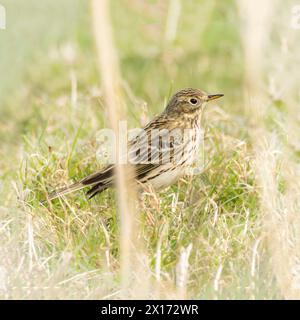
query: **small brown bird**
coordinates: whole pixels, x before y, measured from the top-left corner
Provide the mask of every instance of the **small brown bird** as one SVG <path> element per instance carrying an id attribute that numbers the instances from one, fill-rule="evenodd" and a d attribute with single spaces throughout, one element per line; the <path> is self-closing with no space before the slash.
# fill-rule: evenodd
<path id="1" fill-rule="evenodd" d="M 145 126 L 143 130 L 128 143 L 128 158 L 134 169 L 134 178 L 140 183 L 145 184 L 149 183 L 156 189 L 165 187 L 175 182 L 186 173 L 186 169 L 191 166 L 196 156 L 201 137 L 201 127 L 200 129 L 201 118 L 206 102 L 222 97 L 224 94 L 208 94 L 197 89 L 188 88 L 179 91 L 171 98 L 164 111 Z M 53 192 L 49 196 L 50 200 L 86 187 L 91 187 L 87 193 L 90 198 L 114 185 L 115 175 L 115 167 L 113 163 L 102 170 L 88 176 L 80 181 L 69 186 Z"/>

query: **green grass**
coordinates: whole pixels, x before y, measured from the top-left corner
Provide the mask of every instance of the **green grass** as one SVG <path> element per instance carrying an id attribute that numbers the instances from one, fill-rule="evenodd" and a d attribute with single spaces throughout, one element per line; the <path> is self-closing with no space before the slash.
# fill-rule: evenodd
<path id="1" fill-rule="evenodd" d="M 16 47 L 25 56 L 19 66 L 14 66 L 9 84 L 9 91 L 1 105 L 0 135 L 2 140 L 0 150 L 1 186 L 1 240 L 9 254 L 3 264 L 10 276 L 7 293 L 2 294 L 4 298 L 101 298 L 117 292 L 120 286 L 118 270 L 120 253 L 118 240 L 119 230 L 115 190 L 109 190 L 89 201 L 83 191 L 66 196 L 66 201 L 56 200 L 46 205 L 40 205 L 47 191 L 79 179 L 101 167 L 96 158 L 96 131 L 108 125 L 107 116 L 99 87 L 89 9 L 84 1 L 76 1 L 75 8 L 66 0 L 62 9 L 59 1 L 49 1 L 38 9 L 48 23 L 30 11 L 38 2 L 31 0 L 23 16 L 17 16 L 7 0 L 8 9 L 21 26 L 9 26 L 5 41 L 25 24 L 33 39 L 23 47 L 25 40 Z M 147 13 L 137 5 L 138 1 L 123 1 L 112 2 L 115 35 L 125 89 L 125 98 L 128 108 L 128 122 L 131 127 L 142 126 L 142 111 L 148 119 L 160 111 L 171 92 L 183 87 L 197 87 L 210 92 L 224 92 L 225 96 L 219 106 L 207 110 L 205 122 L 206 136 L 205 150 L 208 166 L 202 174 L 185 179 L 158 193 L 144 196 L 139 217 L 141 225 L 139 236 L 145 240 L 150 269 L 154 272 L 158 241 L 161 240 L 161 267 L 162 281 L 167 287 L 175 282 L 175 271 L 182 247 L 193 245 L 189 263 L 188 297 L 200 299 L 213 298 L 281 298 L 268 262 L 269 254 L 263 240 L 259 247 L 259 269 L 252 275 L 253 249 L 257 240 L 263 235 L 259 215 L 259 191 L 255 179 L 252 144 L 241 102 L 243 91 L 243 54 L 237 22 L 237 9 L 233 1 L 183 1 L 178 33 L 174 43 L 166 43 L 164 36 L 166 6 L 148 4 L 155 11 Z M 76 106 L 71 103 L 71 72 L 76 76 L 78 98 Z M 272 110 L 276 114 L 284 112 L 284 103 L 276 101 Z M 66 56 L 68 42 L 76 55 L 71 63 Z M 13 60 L 8 49 L 3 54 L 9 65 Z M 277 117 L 270 113 L 270 127 Z M 66 8 L 72 8 L 65 22 Z M 216 276 L 222 268 L 216 290 Z M 147 103 L 147 110 L 142 110 L 142 101 Z M 26 291 L 26 286 L 39 288 Z M 53 15 L 47 15 L 48 5 Z M 31 243 L 27 234 L 34 236 Z"/>

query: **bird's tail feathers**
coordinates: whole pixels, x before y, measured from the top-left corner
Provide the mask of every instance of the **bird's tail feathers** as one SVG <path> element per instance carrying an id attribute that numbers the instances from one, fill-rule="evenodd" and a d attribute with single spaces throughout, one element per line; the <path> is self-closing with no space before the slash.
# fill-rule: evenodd
<path id="1" fill-rule="evenodd" d="M 56 190 L 49 194 L 48 200 L 52 200 L 61 196 L 80 190 L 91 185 L 92 189 L 88 193 L 90 198 L 106 189 L 111 186 L 114 172 L 114 168 L 112 166 L 108 166 L 107 168 L 101 171 L 94 173 L 79 181 L 69 186 Z"/>
<path id="2" fill-rule="evenodd" d="M 84 184 L 80 181 L 66 187 L 64 187 L 53 192 L 49 194 L 48 199 L 51 200 L 52 200 L 61 196 L 77 191 L 86 187 L 88 186 Z"/>

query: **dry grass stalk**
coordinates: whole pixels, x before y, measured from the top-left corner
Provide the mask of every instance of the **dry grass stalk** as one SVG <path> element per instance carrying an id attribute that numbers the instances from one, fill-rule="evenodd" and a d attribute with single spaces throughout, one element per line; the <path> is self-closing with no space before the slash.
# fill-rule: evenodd
<path id="1" fill-rule="evenodd" d="M 251 133 L 254 146 L 254 162 L 258 187 L 260 191 L 260 211 L 263 230 L 267 241 L 267 248 L 270 255 L 270 265 L 272 269 L 282 296 L 286 298 L 300 298 L 299 274 L 299 259 L 300 235 L 296 226 L 300 226 L 300 220 L 298 216 L 299 204 L 296 191 L 299 187 L 299 172 L 295 163 L 289 159 L 289 152 L 286 147 L 281 144 L 278 136 L 275 132 L 271 133 L 267 128 L 265 117 L 268 111 L 267 107 L 271 102 L 262 95 L 264 73 L 268 72 L 267 66 L 268 62 L 265 57 L 264 50 L 268 47 L 271 51 L 271 45 L 266 37 L 270 30 L 275 27 L 276 20 L 272 14 L 279 3 L 266 1 L 239 1 L 245 24 L 243 35 L 246 70 L 246 79 L 245 86 L 253 100 L 246 104 L 250 108 L 246 113 L 256 125 L 252 127 Z M 277 87 L 282 88 L 286 86 L 286 77 L 277 74 L 274 79 L 278 82 Z M 259 260 L 259 250 L 256 245 L 255 253 L 256 259 L 256 265 L 251 268 L 253 277 Z M 286 134 L 291 124 L 290 120 L 285 123 L 281 123 L 281 128 Z M 280 181 L 284 177 L 287 184 L 285 190 L 280 190 Z M 281 64 L 285 64 L 286 56 L 278 54 L 277 58 Z M 273 85 L 272 83 L 270 95 L 275 98 Z M 289 108 L 292 104 L 287 100 Z M 291 91 L 294 85 L 290 84 Z M 276 94 L 282 95 L 277 90 Z M 283 31 L 278 29 L 279 34 Z M 276 57 L 276 50 L 273 55 Z M 294 113 L 294 109 L 289 111 Z"/>
<path id="2" fill-rule="evenodd" d="M 97 48 L 97 55 L 106 105 L 108 109 L 110 124 L 116 134 L 117 146 L 119 145 L 118 136 L 118 125 L 124 114 L 122 107 L 123 105 L 121 97 L 120 88 L 121 78 L 119 70 L 118 61 L 113 39 L 112 25 L 110 20 L 109 1 L 105 0 L 93 0 L 92 5 L 95 40 Z M 138 267 L 137 265 L 145 263 L 136 259 L 138 243 L 137 235 L 136 210 L 135 206 L 136 202 L 135 190 L 127 188 L 128 182 L 124 177 L 129 175 L 125 171 L 130 171 L 130 168 L 126 168 L 118 163 L 116 166 L 117 180 L 118 206 L 120 214 L 120 229 L 121 278 L 123 289 L 123 296 L 129 298 L 129 291 L 134 291 L 131 281 L 136 283 L 139 276 L 139 272 L 144 267 Z M 116 152 L 117 159 L 119 159 L 118 149 Z M 133 296 L 140 295 L 136 291 Z"/>
<path id="3" fill-rule="evenodd" d="M 263 64 L 264 52 L 268 40 L 267 36 L 269 33 L 273 6 L 270 0 L 259 1 L 255 0 L 253 1 L 241 0 L 237 2 L 240 13 L 242 25 L 242 29 L 241 37 L 244 50 L 245 60 L 245 95 L 248 101 L 245 104 L 245 113 L 254 123 L 259 124 L 261 119 L 264 115 L 265 105 L 265 101 L 262 94 L 263 90 Z"/>
<path id="4" fill-rule="evenodd" d="M 181 0 L 170 0 L 169 3 L 165 33 L 165 39 L 167 43 L 172 43 L 176 38 L 178 26 L 178 24 L 181 12 Z"/>
<path id="5" fill-rule="evenodd" d="M 190 243 L 186 248 L 182 248 L 181 251 L 178 263 L 176 267 L 176 286 L 178 290 L 178 297 L 181 299 L 185 299 L 187 295 L 187 283 L 188 279 L 189 259 L 192 248 L 192 244 Z"/>

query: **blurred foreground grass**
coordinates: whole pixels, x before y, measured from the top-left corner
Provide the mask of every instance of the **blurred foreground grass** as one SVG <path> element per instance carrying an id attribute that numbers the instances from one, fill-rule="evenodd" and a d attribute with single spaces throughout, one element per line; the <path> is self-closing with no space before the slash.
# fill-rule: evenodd
<path id="1" fill-rule="evenodd" d="M 22 4 L 18 1 L 2 1 L 9 14 L 8 30 L 0 35 L 7 46 L 1 54 L 1 65 L 9 77 L 1 79 L 2 96 L 0 109 L 1 229 L 1 260 L 0 270 L 4 275 L 0 292 L 4 298 L 90 298 L 119 297 L 118 269 L 119 265 L 118 220 L 116 213 L 114 190 L 109 190 L 89 202 L 83 192 L 70 195 L 63 201 L 57 200 L 45 207 L 40 204 L 47 190 L 74 181 L 99 168 L 96 158 L 96 132 L 107 125 L 107 117 L 98 82 L 89 10 L 86 1 L 30 1 Z M 276 298 L 281 296 L 267 262 L 269 255 L 262 241 L 261 221 L 257 217 L 259 192 L 255 180 L 252 147 L 242 103 L 243 91 L 243 56 L 237 19 L 238 11 L 234 1 L 182 1 L 176 38 L 170 40 L 165 32 L 168 13 L 168 1 L 116 1 L 112 2 L 115 38 L 120 59 L 126 103 L 128 107 L 128 122 L 131 127 L 140 126 L 162 109 L 170 94 L 183 87 L 196 87 L 211 92 L 223 92 L 225 96 L 220 106 L 214 105 L 207 109 L 205 122 L 206 134 L 206 152 L 209 165 L 204 173 L 191 179 L 183 179 L 177 184 L 158 193 L 144 194 L 140 216 L 142 226 L 139 237 L 145 239 L 148 264 L 154 279 L 159 269 L 162 292 L 150 294 L 150 297 L 172 297 L 176 281 L 176 268 L 182 247 L 193 244 L 189 261 L 187 297 L 192 298 Z M 13 3 L 21 6 L 17 12 Z M 158 267 L 158 252 L 162 258 Z"/>

